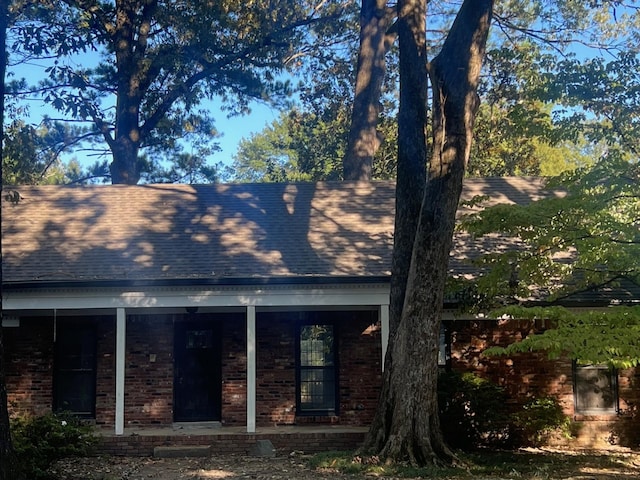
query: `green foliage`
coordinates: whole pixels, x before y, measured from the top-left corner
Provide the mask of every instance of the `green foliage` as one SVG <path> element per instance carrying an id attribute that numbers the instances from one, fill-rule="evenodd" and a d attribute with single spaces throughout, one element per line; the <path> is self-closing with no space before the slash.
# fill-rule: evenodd
<path id="1" fill-rule="evenodd" d="M 504 276 L 506 269 L 517 272 L 518 283 L 516 291 L 504 291 L 524 299 L 537 295 L 547 295 L 548 300 L 560 299 L 576 293 L 602 286 L 614 287 L 627 281 L 638 286 L 640 278 L 640 164 L 607 158 L 588 169 L 582 169 L 560 178 L 559 182 L 548 185 L 557 188 L 557 193 L 528 205 L 500 205 L 486 209 L 463 220 L 462 228 L 477 236 L 495 232 L 506 235 L 524 247 L 519 250 L 514 250 L 507 255 L 481 257 L 479 264 L 489 270 L 479 284 L 482 289 L 492 284 L 505 287 Z M 624 301 L 623 297 L 611 300 Z"/>
<path id="2" fill-rule="evenodd" d="M 544 441 L 548 435 L 558 431 L 565 436 L 570 436 L 571 419 L 564 412 L 557 399 L 552 397 L 544 397 L 542 398 L 533 398 L 523 405 L 521 410 L 513 414 L 512 421 L 511 435 L 519 438 L 519 443 L 527 445 L 538 445 Z"/>
<path id="3" fill-rule="evenodd" d="M 454 448 L 469 451 L 484 447 L 518 447 L 538 444 L 552 433 L 569 434 L 570 420 L 564 413 L 561 406 L 555 398 L 549 397 L 540 398 L 532 397 L 523 405 L 519 405 L 509 396 L 504 388 L 472 373 L 445 372 L 440 374 L 438 382 L 438 399 L 440 411 L 441 428 L 447 444 Z"/>
<path id="4" fill-rule="evenodd" d="M 269 0 L 251 1 L 227 0 L 213 4 L 199 1 L 173 2 L 164 1 L 94 2 L 64 2 L 53 0 L 16 7 L 18 19 L 12 31 L 11 51 L 16 56 L 43 58 L 47 65 L 42 83 L 31 89 L 32 97 L 46 101 L 66 119 L 86 125 L 89 131 L 75 140 L 96 143 L 95 147 L 109 150 L 114 159 L 111 169 L 114 181 L 136 182 L 145 168 L 145 159 L 138 156 L 141 149 L 157 162 L 161 157 L 170 162 L 183 151 L 187 139 L 191 145 L 191 152 L 197 156 L 209 156 L 215 151 L 217 136 L 210 110 L 197 108 L 203 102 L 215 99 L 221 101 L 223 109 L 233 114 L 248 113 L 250 101 L 259 101 L 281 106 L 292 92 L 292 86 L 285 72 L 294 68 L 325 42 L 341 36 L 343 12 L 353 4 L 339 1 L 317 2 L 302 0 L 290 0 L 274 3 Z M 181 176 L 170 169 L 162 172 L 172 177 Z M 79 54 L 92 53 L 92 62 Z"/>
<path id="5" fill-rule="evenodd" d="M 282 115 L 260 132 L 241 141 L 232 166 L 233 178 L 238 181 L 269 182 L 340 180 L 342 176 L 342 161 L 347 145 L 349 122 L 349 100 L 345 98 L 343 102 L 325 103 L 320 110 L 311 105 L 302 110 L 296 109 Z M 385 139 L 374 160 L 373 175 L 375 179 L 393 178 L 395 174 L 395 129 L 390 118 L 380 124 L 382 135 Z"/>
<path id="6" fill-rule="evenodd" d="M 93 434 L 93 429 L 74 416 L 66 414 L 49 414 L 38 417 L 25 417 L 12 420 L 11 429 L 13 445 L 22 471 L 23 478 L 33 480 L 50 478 L 46 470 L 57 460 L 71 456 L 81 456 L 89 454 L 98 439 Z"/>
<path id="7" fill-rule="evenodd" d="M 624 160 L 637 159 L 640 154 L 638 143 L 640 132 L 640 54 L 633 50 L 618 55 L 612 60 L 606 61 L 602 58 L 594 58 L 582 62 L 570 57 L 558 63 L 553 81 L 555 83 L 559 101 L 568 108 L 573 110 L 572 115 L 565 111 L 557 111 L 558 123 L 562 123 L 580 133 L 592 144 L 601 144 L 607 147 L 606 154 L 609 159 Z"/>
<path id="8" fill-rule="evenodd" d="M 464 220 L 463 227 L 478 237 L 495 231 L 514 240 L 518 246 L 506 254 L 484 256 L 477 262 L 486 272 L 475 283 L 475 288 L 489 299 L 499 298 L 512 303 L 543 301 L 560 305 L 565 301 L 599 303 L 609 308 L 573 311 L 562 308 L 535 308 L 509 307 L 494 313 L 496 317 L 550 320 L 555 327 L 505 348 L 491 348 L 485 354 L 508 354 L 538 350 L 546 351 L 553 358 L 564 355 L 584 363 L 608 363 L 623 368 L 640 364 L 640 309 L 636 306 L 623 306 L 638 300 L 634 293 L 640 288 L 640 164 L 614 158 L 601 160 L 592 167 L 567 174 L 547 186 L 557 189 L 555 194 L 527 205 L 500 205 L 486 209 Z"/>
<path id="9" fill-rule="evenodd" d="M 545 440 L 547 436 L 555 432 L 560 433 L 565 436 L 570 436 L 570 428 L 571 424 L 570 417 L 564 414 L 562 407 L 556 399 L 552 397 L 545 397 L 541 398 L 533 398 L 523 405 L 521 409 L 512 416 L 511 436 L 517 443 L 527 445 L 538 445 Z"/>
<path id="10" fill-rule="evenodd" d="M 481 92 L 482 101 L 475 124 L 475 139 L 468 171 L 469 176 L 537 175 L 552 168 L 563 171 L 577 168 L 586 162 L 584 155 L 570 140 L 576 140 L 554 122 L 552 113 L 554 105 L 550 100 L 550 91 L 553 87 L 551 78 L 544 73 L 556 63 L 555 54 L 543 52 L 540 46 L 528 39 L 515 45 L 506 45 L 492 49 L 487 54 L 486 68 L 487 74 Z"/>
<path id="11" fill-rule="evenodd" d="M 36 128 L 21 121 L 16 120 L 5 126 L 2 166 L 3 181 L 5 185 L 36 184 L 56 184 L 65 183 L 67 170 L 58 157 L 59 151 L 69 137 L 69 131 L 62 123 L 47 122 Z"/>
<path id="12" fill-rule="evenodd" d="M 499 318 L 504 316 L 521 319 L 542 319 L 551 321 L 554 327 L 539 334 L 533 334 L 520 341 L 505 347 L 493 347 L 484 351 L 484 355 L 507 355 L 535 351 L 545 351 L 552 358 L 557 358 L 562 355 L 566 355 L 582 364 L 600 364 L 607 363 L 618 368 L 630 368 L 640 364 L 640 306 L 628 307 L 620 306 L 603 309 L 576 312 L 560 306 L 552 307 L 526 307 L 512 306 L 495 311 L 491 314 Z"/>
<path id="13" fill-rule="evenodd" d="M 503 388 L 471 373 L 446 372 L 440 374 L 438 381 L 438 400 L 440 411 L 441 428 L 446 442 L 453 448 L 468 450 L 489 444 L 500 444 L 506 436 L 509 423 L 510 413 L 507 409 L 507 394 Z"/>

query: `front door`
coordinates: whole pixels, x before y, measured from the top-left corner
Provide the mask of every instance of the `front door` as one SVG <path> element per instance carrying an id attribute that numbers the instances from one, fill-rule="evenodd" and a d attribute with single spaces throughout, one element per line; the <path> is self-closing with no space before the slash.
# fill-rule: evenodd
<path id="1" fill-rule="evenodd" d="M 221 330 L 220 323 L 200 321 L 186 321 L 175 323 L 175 368 L 174 391 L 174 420 L 178 422 L 211 421 L 219 421 L 221 417 Z"/>

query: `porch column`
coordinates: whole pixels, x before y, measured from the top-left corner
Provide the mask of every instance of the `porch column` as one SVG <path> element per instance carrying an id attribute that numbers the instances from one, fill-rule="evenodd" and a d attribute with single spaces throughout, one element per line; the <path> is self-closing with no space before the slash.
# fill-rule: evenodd
<path id="1" fill-rule="evenodd" d="M 380 307 L 381 338 L 382 354 L 382 370 L 384 371 L 385 358 L 387 350 L 389 338 L 389 304 L 381 304 Z"/>
<path id="2" fill-rule="evenodd" d="M 115 387 L 116 391 L 115 400 L 115 435 L 124 435 L 124 400 L 125 378 L 125 358 L 126 352 L 125 348 L 126 336 L 126 314 L 124 308 L 117 308 L 116 319 L 116 346 Z"/>
<path id="3" fill-rule="evenodd" d="M 256 323 L 255 306 L 247 306 L 246 318 L 247 340 L 247 396 L 246 400 L 247 404 L 247 433 L 255 433 L 256 429 Z"/>

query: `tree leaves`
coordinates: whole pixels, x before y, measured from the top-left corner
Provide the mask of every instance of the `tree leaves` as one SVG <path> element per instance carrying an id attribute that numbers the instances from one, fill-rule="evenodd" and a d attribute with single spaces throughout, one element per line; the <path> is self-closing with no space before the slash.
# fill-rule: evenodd
<path id="1" fill-rule="evenodd" d="M 563 307 L 536 307 L 528 308 L 512 306 L 491 313 L 493 317 L 501 319 L 510 318 L 525 320 L 546 320 L 554 326 L 542 333 L 529 335 L 523 340 L 504 347 L 493 347 L 482 352 L 488 356 L 517 354 L 540 350 L 546 351 L 550 358 L 557 358 L 565 354 L 582 364 L 609 364 L 617 368 L 628 368 L 640 365 L 640 306 L 628 307 L 619 306 L 607 309 L 572 311 Z"/>
<path id="2" fill-rule="evenodd" d="M 463 228 L 477 236 L 498 232 L 516 240 L 521 248 L 510 251 L 508 255 L 491 255 L 481 258 L 477 263 L 487 271 L 474 285 L 484 299 L 490 301 L 497 298 L 527 305 L 543 302 L 560 305 L 599 306 L 637 304 L 640 290 L 640 163 L 609 159 L 598 162 L 593 168 L 575 171 L 547 184 L 553 189 L 549 197 L 526 205 L 500 205 L 488 208 L 463 220 Z M 548 309 L 513 307 L 494 313 L 499 319 L 501 315 L 522 319 L 546 319 L 555 322 L 554 328 L 503 349 L 491 349 L 486 354 L 508 354 L 533 350 L 546 350 L 552 357 L 567 354 L 577 360 L 593 363 L 611 362 L 618 366 L 634 366 L 640 363 L 640 306 L 580 310 L 576 313 L 560 307 Z"/>

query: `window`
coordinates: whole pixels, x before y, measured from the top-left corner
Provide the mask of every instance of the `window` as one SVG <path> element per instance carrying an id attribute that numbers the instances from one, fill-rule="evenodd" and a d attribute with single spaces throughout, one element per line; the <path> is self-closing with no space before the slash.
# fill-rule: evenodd
<path id="1" fill-rule="evenodd" d="M 605 365 L 578 365 L 575 361 L 573 366 L 574 374 L 574 398 L 575 412 L 582 414 L 612 414 L 616 413 L 618 408 L 617 387 L 617 374 L 615 370 Z"/>
<path id="2" fill-rule="evenodd" d="M 330 324 L 311 324 L 300 326 L 298 348 L 298 372 L 297 393 L 298 413 L 304 415 L 328 415 L 337 414 L 337 391 L 336 346 L 334 326 Z"/>
<path id="3" fill-rule="evenodd" d="M 450 356 L 450 337 L 448 329 L 444 322 L 441 322 L 439 338 L 438 363 L 438 368 L 444 369 L 449 366 Z"/>
<path id="4" fill-rule="evenodd" d="M 54 411 L 65 411 L 83 417 L 93 418 L 95 414 L 96 386 L 96 335 L 94 326 L 91 324 L 76 322 L 61 321 L 58 322 L 56 336 L 54 374 Z"/>

